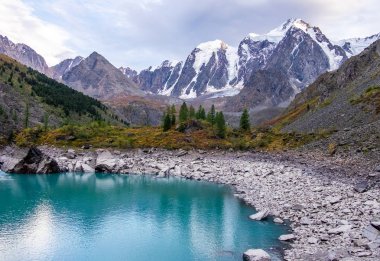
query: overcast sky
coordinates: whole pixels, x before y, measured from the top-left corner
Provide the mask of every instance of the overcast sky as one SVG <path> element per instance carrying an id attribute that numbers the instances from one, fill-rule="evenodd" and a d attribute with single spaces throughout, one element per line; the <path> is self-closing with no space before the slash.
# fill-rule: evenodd
<path id="1" fill-rule="evenodd" d="M 318 27 L 332 40 L 354 37 L 364 37 L 380 32 L 380 0 L 196 0 L 192 1 L 188 0 L 0 0 L 0 34 L 8 36 L 12 41 L 26 43 L 44 56 L 50 66 L 64 59 L 78 55 L 86 57 L 95 50 L 103 55 L 116 66 L 129 66 L 139 70 L 151 66 L 157 66 L 164 60 L 184 60 L 191 50 L 200 43 L 211 40 L 220 39 L 235 47 L 249 33 L 264 33 L 278 26 L 289 18 L 301 18 Z"/>

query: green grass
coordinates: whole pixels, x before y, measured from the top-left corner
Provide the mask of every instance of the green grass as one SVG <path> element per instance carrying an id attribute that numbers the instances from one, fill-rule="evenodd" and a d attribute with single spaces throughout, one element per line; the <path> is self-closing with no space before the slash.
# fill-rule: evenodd
<path id="1" fill-rule="evenodd" d="M 218 138 L 212 128 L 205 123 L 202 129 L 193 131 L 189 133 L 183 133 L 172 129 L 164 133 L 160 127 L 141 127 L 135 128 L 107 125 L 103 123 L 95 122 L 86 126 L 72 125 L 67 126 L 53 130 L 45 131 L 41 128 L 26 129 L 16 136 L 16 143 L 20 146 L 43 145 L 51 145 L 61 147 L 80 147 L 86 145 L 90 145 L 95 148 L 116 148 L 120 149 L 137 148 L 149 148 L 151 147 L 169 149 L 214 149 L 218 148 L 223 149 L 231 149 L 245 150 L 250 149 L 272 151 L 276 151 L 298 147 L 318 139 L 326 137 L 326 134 L 312 134 L 280 133 L 268 128 L 262 129 L 254 129 L 249 132 L 241 132 L 237 130 L 228 129 L 226 139 Z"/>
<path id="2" fill-rule="evenodd" d="M 367 89 L 359 96 L 351 99 L 350 102 L 353 105 L 362 105 L 363 110 L 364 110 L 368 112 L 374 111 L 376 114 L 380 114 L 380 86 L 372 86 Z"/>

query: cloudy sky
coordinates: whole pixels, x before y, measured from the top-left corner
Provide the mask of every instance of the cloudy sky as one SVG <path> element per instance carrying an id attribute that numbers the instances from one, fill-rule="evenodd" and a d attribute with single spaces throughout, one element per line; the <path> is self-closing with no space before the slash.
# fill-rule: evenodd
<path id="1" fill-rule="evenodd" d="M 0 34 L 8 36 L 12 41 L 26 43 L 45 57 L 49 65 L 54 65 L 63 59 L 78 55 L 87 56 L 94 50 L 102 54 L 116 66 L 128 66 L 140 70 L 151 65 L 156 66 L 165 59 L 184 60 L 191 50 L 201 42 L 220 39 L 235 47 L 249 32 L 264 33 L 276 27 L 289 18 L 301 18 L 313 25 L 319 26 L 328 37 L 334 40 L 353 37 L 363 37 L 380 32 L 380 5 L 378 0 L 227 0 L 107 0 L 0 0 Z"/>

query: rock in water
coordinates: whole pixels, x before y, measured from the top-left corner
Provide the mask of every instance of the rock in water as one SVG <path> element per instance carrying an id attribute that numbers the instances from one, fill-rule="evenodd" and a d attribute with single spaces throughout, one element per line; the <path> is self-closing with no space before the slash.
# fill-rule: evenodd
<path id="1" fill-rule="evenodd" d="M 244 252 L 243 256 L 243 260 L 246 261 L 270 261 L 271 259 L 269 254 L 265 251 L 261 249 L 250 249 L 245 252 Z"/>
<path id="2" fill-rule="evenodd" d="M 295 239 L 296 238 L 294 234 L 288 234 L 284 235 L 281 235 L 279 238 L 280 241 L 291 241 Z"/>
<path id="3" fill-rule="evenodd" d="M 31 174 L 44 174 L 59 173 L 60 169 L 57 162 L 54 159 L 43 153 L 37 148 L 31 147 L 26 156 L 20 161 L 15 165 L 13 169 L 9 170 L 10 173 Z"/>
<path id="4" fill-rule="evenodd" d="M 270 212 L 268 209 L 265 209 L 255 214 L 249 216 L 250 219 L 260 221 L 266 219 Z"/>

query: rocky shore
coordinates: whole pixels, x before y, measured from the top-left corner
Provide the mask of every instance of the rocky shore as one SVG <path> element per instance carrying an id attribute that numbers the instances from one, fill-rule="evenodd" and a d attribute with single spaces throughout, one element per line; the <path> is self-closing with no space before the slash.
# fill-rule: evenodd
<path id="1" fill-rule="evenodd" d="M 60 171 L 87 172 L 108 172 L 126 174 L 150 174 L 159 177 L 175 176 L 189 179 L 206 181 L 230 185 L 236 189 L 235 195 L 260 212 L 251 219 L 260 219 L 269 214 L 275 217 L 275 222 L 291 221 L 292 234 L 280 237 L 292 246 L 285 251 L 285 260 L 380 260 L 380 166 L 364 164 L 347 159 L 331 158 L 315 155 L 305 155 L 292 152 L 272 154 L 244 152 L 208 151 L 169 151 L 152 149 L 123 151 L 93 150 L 64 150 L 55 148 L 43 147 L 33 152 L 16 148 L 8 147 L 0 151 L 0 165 L 4 172 L 17 172 L 20 168 L 28 173 L 28 169 L 40 170 L 46 173 L 52 172 L 50 166 L 59 167 Z"/>

